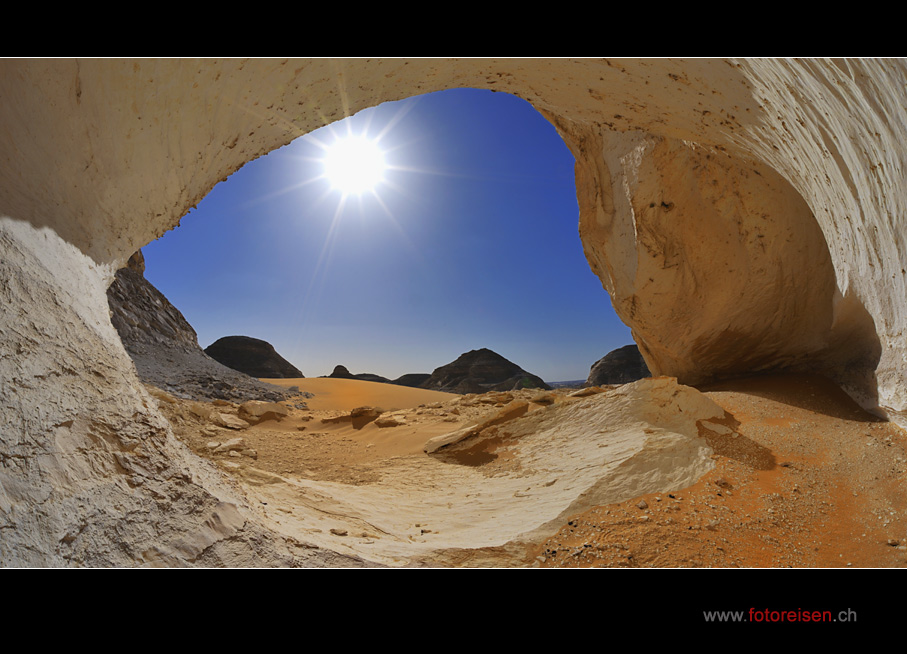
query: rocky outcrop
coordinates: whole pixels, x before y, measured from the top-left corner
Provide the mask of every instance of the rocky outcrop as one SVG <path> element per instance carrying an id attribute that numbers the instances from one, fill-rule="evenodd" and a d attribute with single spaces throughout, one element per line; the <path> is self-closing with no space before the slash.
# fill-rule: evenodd
<path id="1" fill-rule="evenodd" d="M 305 377 L 298 369 L 279 355 L 271 344 L 263 340 L 245 336 L 229 336 L 218 339 L 204 350 L 207 355 L 228 367 L 255 378 L 300 378 Z"/>
<path id="2" fill-rule="evenodd" d="M 506 391 L 527 388 L 551 389 L 541 378 L 528 372 L 491 350 L 485 348 L 465 353 L 453 362 L 436 369 L 429 378 L 421 384 L 421 388 L 454 393 L 483 393 L 491 391 Z"/>
<path id="3" fill-rule="evenodd" d="M 394 380 L 372 373 L 365 373 L 353 374 L 344 365 L 337 365 L 328 377 L 340 379 L 351 379 L 406 386 L 415 388 L 419 388 L 431 375 L 427 373 L 412 373 L 406 374 Z"/>
<path id="4" fill-rule="evenodd" d="M 221 399 L 237 401 L 256 399 L 278 400 L 286 397 L 286 391 L 278 387 L 261 383 L 257 380 L 226 367 L 205 354 L 198 345 L 196 333 L 178 309 L 174 307 L 160 291 L 144 278 L 144 257 L 139 249 L 129 260 L 127 266 L 117 271 L 113 282 L 107 290 L 110 318 L 143 381 L 183 398 L 196 399 Z"/>
<path id="5" fill-rule="evenodd" d="M 336 365 L 329 378 L 344 379 L 350 379 L 383 383 L 395 383 L 388 379 L 376 374 L 368 373 L 352 374 L 344 365 Z"/>
<path id="6" fill-rule="evenodd" d="M 599 360 L 592 366 L 586 382 L 586 386 L 595 386 L 611 384 L 623 384 L 633 382 L 650 376 L 649 370 L 636 345 L 630 344 L 612 351 Z"/>
<path id="7" fill-rule="evenodd" d="M 454 87 L 487 88 L 524 97 L 554 125 L 575 157 L 581 237 L 587 260 L 604 285 L 654 375 L 674 375 L 684 382 L 780 368 L 822 371 L 843 385 L 864 407 L 907 423 L 907 241 L 903 237 L 907 212 L 907 123 L 900 119 L 907 99 L 907 62 L 882 59 L 675 59 L 605 60 L 377 59 L 227 60 L 7 59 L 0 61 L 0 126 L 4 141 L 0 161 L 0 445 L 0 559 L 2 565 L 243 565 L 295 561 L 292 547 L 210 471 L 200 468 L 177 442 L 142 386 L 108 317 L 105 290 L 130 254 L 171 228 L 219 182 L 248 162 L 334 120 L 384 102 Z"/>
<path id="8" fill-rule="evenodd" d="M 392 383 L 399 385 L 417 388 L 432 376 L 428 373 L 408 373 L 392 381 Z"/>
<path id="9" fill-rule="evenodd" d="M 28 224 L 0 217 L 0 299 L 5 307 L 20 307 L 23 311 L 0 311 L 0 332 L 15 339 L 0 342 L 0 509 L 0 567 L 176 567 L 356 565 L 356 560 L 317 550 L 301 550 L 297 541 L 281 536 L 265 525 L 259 509 L 209 465 L 196 458 L 173 435 L 172 428 L 137 377 L 133 365 L 107 315 L 106 278 L 73 247 L 51 232 L 36 241 Z M 59 339 L 45 337 L 57 331 Z"/>
<path id="10" fill-rule="evenodd" d="M 125 267 L 117 271 L 114 281 L 108 289 L 107 293 L 111 311 L 110 319 L 131 355 L 139 345 L 162 346 L 176 345 L 188 348 L 198 348 L 197 334 L 181 313 L 169 301 L 166 297 L 144 278 L 145 264 L 141 249 L 131 256 Z"/>
<path id="11" fill-rule="evenodd" d="M 355 379 L 355 377 L 345 366 L 341 365 L 336 365 L 332 372 L 328 377 L 338 379 Z"/>

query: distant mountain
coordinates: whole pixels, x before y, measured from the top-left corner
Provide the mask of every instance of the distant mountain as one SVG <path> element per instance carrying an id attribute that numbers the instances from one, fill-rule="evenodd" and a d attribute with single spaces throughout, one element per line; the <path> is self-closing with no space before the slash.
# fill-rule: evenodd
<path id="1" fill-rule="evenodd" d="M 606 355 L 592 366 L 586 382 L 588 386 L 608 384 L 623 384 L 639 380 L 650 376 L 650 372 L 638 348 L 634 343 L 612 351 Z"/>
<path id="2" fill-rule="evenodd" d="M 300 378 L 304 376 L 299 370 L 279 355 L 271 344 L 262 340 L 245 336 L 230 336 L 219 339 L 204 350 L 206 354 L 228 367 L 256 378 Z"/>
<path id="3" fill-rule="evenodd" d="M 410 374 L 405 374 L 391 382 L 398 385 L 410 387 L 419 387 L 432 376 L 428 373 L 408 373 Z"/>
<path id="4" fill-rule="evenodd" d="M 382 383 L 395 383 L 387 378 L 374 374 L 370 373 L 352 374 L 344 365 L 337 365 L 328 377 L 329 378 L 348 379 L 352 379 Z"/>
<path id="5" fill-rule="evenodd" d="M 580 388 L 586 386 L 586 380 L 571 380 L 567 381 L 547 382 L 553 389 L 562 388 Z"/>
<path id="6" fill-rule="evenodd" d="M 453 362 L 436 369 L 428 379 L 421 384 L 421 388 L 457 393 L 482 393 L 490 391 L 498 391 L 515 390 L 523 388 L 551 389 L 540 377 L 527 372 L 515 364 L 489 349 L 484 348 L 465 353 Z"/>
<path id="7" fill-rule="evenodd" d="M 405 374 L 394 380 L 389 379 L 373 373 L 365 373 L 353 374 L 344 365 L 337 365 L 327 378 L 346 379 L 351 379 L 376 382 L 412 387 L 419 387 L 421 383 L 429 378 L 431 374 L 425 373 L 413 373 Z"/>

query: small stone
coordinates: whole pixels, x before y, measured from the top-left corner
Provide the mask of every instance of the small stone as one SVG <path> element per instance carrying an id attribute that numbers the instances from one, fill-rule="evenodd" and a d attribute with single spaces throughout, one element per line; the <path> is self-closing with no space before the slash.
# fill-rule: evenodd
<path id="1" fill-rule="evenodd" d="M 231 452 L 238 450 L 246 449 L 245 439 L 237 437 L 239 438 L 234 438 L 222 443 L 215 448 L 215 453 Z"/>
<path id="2" fill-rule="evenodd" d="M 897 539 L 888 539 L 887 541 L 887 545 L 896 547 L 900 545 L 900 541 Z"/>
<path id="3" fill-rule="evenodd" d="M 344 529 L 335 528 L 331 528 L 330 533 L 337 536 L 346 536 L 348 535 L 348 531 Z"/>
<path id="4" fill-rule="evenodd" d="M 648 508 L 648 505 L 645 500 L 641 500 L 636 506 L 640 509 L 643 510 Z"/>

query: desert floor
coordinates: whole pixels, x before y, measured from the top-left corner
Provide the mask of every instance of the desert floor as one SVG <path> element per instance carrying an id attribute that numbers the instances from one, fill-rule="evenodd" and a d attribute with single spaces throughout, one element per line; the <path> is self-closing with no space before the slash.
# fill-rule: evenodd
<path id="1" fill-rule="evenodd" d="M 621 423 L 606 407 L 627 399 L 625 387 L 608 387 L 593 397 L 570 397 L 567 390 L 543 394 L 536 391 L 463 396 L 353 380 L 322 379 L 264 380 L 315 395 L 286 402 L 290 415 L 237 430 L 216 425 L 212 414 L 237 415 L 238 406 L 225 402 L 209 404 L 179 400 L 151 388 L 181 441 L 221 470 L 259 507 L 263 521 L 276 531 L 305 544 L 357 556 L 372 564 L 389 566 L 634 567 L 907 567 L 907 436 L 900 428 L 864 412 L 833 384 L 817 376 L 788 375 L 746 379 L 689 393 L 723 408 L 724 416 L 695 422 L 698 432 L 654 447 L 623 436 L 632 431 L 644 438 L 662 438 L 662 429 Z M 498 416 L 498 420 L 450 451 L 425 454 L 427 441 Z M 350 411 L 363 406 L 380 407 L 381 419 L 350 418 Z M 609 465 L 614 464 L 605 482 L 594 476 Z M 674 413 L 689 413 L 693 405 L 681 404 Z M 686 476 L 670 473 L 675 465 L 688 471 Z"/>

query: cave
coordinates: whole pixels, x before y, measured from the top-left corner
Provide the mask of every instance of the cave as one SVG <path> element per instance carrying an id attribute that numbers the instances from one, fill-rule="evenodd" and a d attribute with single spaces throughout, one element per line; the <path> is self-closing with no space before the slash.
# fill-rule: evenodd
<path id="1" fill-rule="evenodd" d="M 867 409 L 902 425 L 905 397 L 903 313 L 907 259 L 902 238 L 903 108 L 907 70 L 901 60 L 664 59 L 36 60 L 1 60 L 3 157 L 0 169 L 0 287 L 5 309 L 0 324 L 0 404 L 0 564 L 5 566 L 250 565 L 330 564 L 342 556 L 292 545 L 259 520 L 230 486 L 194 466 L 143 389 L 109 319 L 105 290 L 130 255 L 171 228 L 218 183 L 245 164 L 321 126 L 386 101 L 451 88 L 502 90 L 527 100 L 554 125 L 575 157 L 581 234 L 587 258 L 654 373 L 693 383 L 776 369 L 823 372 Z"/>

